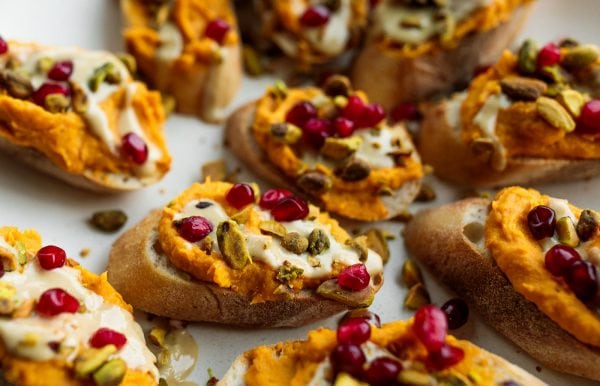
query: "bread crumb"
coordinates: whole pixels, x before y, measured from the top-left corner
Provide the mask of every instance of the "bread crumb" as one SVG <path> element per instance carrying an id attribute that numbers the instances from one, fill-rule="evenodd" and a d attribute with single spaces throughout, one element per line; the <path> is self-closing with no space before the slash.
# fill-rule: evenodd
<path id="1" fill-rule="evenodd" d="M 88 256 L 89 255 L 91 251 L 90 248 L 83 248 L 79 253 L 80 257 L 84 258 Z"/>

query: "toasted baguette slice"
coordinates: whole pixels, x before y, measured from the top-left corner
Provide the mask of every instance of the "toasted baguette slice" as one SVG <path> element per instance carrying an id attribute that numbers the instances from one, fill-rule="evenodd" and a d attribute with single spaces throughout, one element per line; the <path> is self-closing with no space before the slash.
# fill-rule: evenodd
<path id="1" fill-rule="evenodd" d="M 404 232 L 405 243 L 410 253 L 428 266 L 436 277 L 455 291 L 489 324 L 545 366 L 560 371 L 600 381 L 600 349 L 583 344 L 564 330 L 516 291 L 485 248 L 483 242 L 483 229 L 489 209 L 490 201 L 485 199 L 473 198 L 425 211 L 419 214 L 409 223 Z"/>
<path id="2" fill-rule="evenodd" d="M 243 386 L 247 385 L 260 386 L 264 384 L 254 379 L 252 384 L 245 379 L 246 373 L 252 373 L 255 378 L 268 362 L 270 370 L 282 376 L 288 376 L 294 380 L 303 379 L 306 383 L 295 383 L 309 385 L 330 385 L 335 383 L 329 378 L 333 376 L 329 359 L 329 353 L 335 346 L 335 336 L 333 331 L 321 329 L 309 332 L 309 339 L 304 341 L 287 341 L 271 346 L 261 346 L 240 355 L 236 358 L 227 372 L 217 384 L 219 386 Z M 458 346 L 468 353 L 463 360 L 469 363 L 459 362 L 462 370 L 455 370 L 451 367 L 443 371 L 446 376 L 451 375 L 461 380 L 466 370 L 478 373 L 482 370 L 486 372 L 486 379 L 477 384 L 504 384 L 504 382 L 512 381 L 519 385 L 542 386 L 547 384 L 521 368 L 467 341 L 457 340 L 452 337 L 448 339 L 453 346 Z M 373 328 L 381 339 L 391 338 L 390 346 L 394 345 L 395 340 L 403 343 L 406 351 L 411 350 L 415 339 L 410 330 L 398 333 L 398 329 L 406 329 L 407 322 L 395 322 L 381 326 L 381 330 Z M 376 347 L 371 341 L 361 347 L 365 352 L 369 361 L 381 355 L 391 359 L 397 354 L 381 347 Z M 406 370 L 411 367 L 415 358 L 407 356 L 403 362 Z M 436 384 L 436 374 L 431 374 L 427 384 Z M 418 371 L 422 377 L 428 377 L 423 365 Z M 341 377 L 337 377 L 336 384 L 346 384 L 339 381 Z M 310 358 L 304 355 L 305 350 L 310 352 Z M 352 385 L 362 384 L 355 381 Z M 283 379 L 281 384 L 289 380 Z M 294 356 L 290 362 L 290 355 Z"/>
<path id="3" fill-rule="evenodd" d="M 393 48 L 383 48 L 381 43 L 372 40 L 368 41 L 356 59 L 352 72 L 352 79 L 357 87 L 364 90 L 371 99 L 382 104 L 388 110 L 403 102 L 413 102 L 426 100 L 436 96 L 445 95 L 467 84 L 477 68 L 495 62 L 503 50 L 511 45 L 527 18 L 533 3 L 524 3 L 513 10 L 509 19 L 500 23 L 494 28 L 482 31 L 476 31 L 466 35 L 447 47 L 438 42 L 430 43 L 434 47 L 421 54 L 408 55 L 401 52 L 393 52 Z"/>
<path id="4" fill-rule="evenodd" d="M 224 120 L 226 116 L 224 111 L 236 94 L 241 81 L 242 71 L 240 42 L 234 13 L 229 1 L 175 1 L 157 6 L 138 0 L 121 0 L 121 10 L 127 24 L 124 34 L 126 48 L 137 60 L 139 71 L 159 90 L 175 98 L 177 111 L 186 114 L 195 115 L 204 120 L 215 123 Z M 225 20 L 231 27 L 219 43 L 204 36 L 209 17 Z"/>

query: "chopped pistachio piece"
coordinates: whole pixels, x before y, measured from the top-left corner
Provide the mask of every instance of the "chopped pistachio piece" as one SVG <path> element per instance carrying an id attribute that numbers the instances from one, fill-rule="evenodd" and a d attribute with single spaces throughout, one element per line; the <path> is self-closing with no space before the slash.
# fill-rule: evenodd
<path id="1" fill-rule="evenodd" d="M 127 366 L 124 360 L 120 358 L 117 358 L 109 361 L 105 364 L 93 374 L 93 378 L 97 386 L 118 386 L 124 378 L 127 371 Z"/>
<path id="2" fill-rule="evenodd" d="M 165 348 L 165 339 L 167 332 L 167 330 L 163 328 L 159 327 L 153 327 L 150 331 L 148 336 L 150 341 L 157 346 L 161 348 Z"/>
<path id="3" fill-rule="evenodd" d="M 364 235 L 367 239 L 367 244 L 368 248 L 374 251 L 380 255 L 384 264 L 388 262 L 390 255 L 387 239 L 384 233 L 381 229 L 376 228 L 372 228 L 365 232 Z"/>
<path id="4" fill-rule="evenodd" d="M 2 70 L 0 73 L 0 80 L 2 85 L 7 91 L 10 96 L 15 98 L 22 99 L 27 99 L 32 95 L 33 91 L 33 87 L 29 78 L 23 74 L 17 71 L 9 70 Z"/>
<path id="5" fill-rule="evenodd" d="M 332 97 L 340 96 L 347 97 L 352 90 L 351 83 L 349 79 L 345 76 L 336 74 L 328 77 L 323 86 L 324 93 Z"/>
<path id="6" fill-rule="evenodd" d="M 250 205 L 244 208 L 240 211 L 232 215 L 231 218 L 234 221 L 239 224 L 246 224 L 249 220 L 253 209 L 254 208 Z"/>
<path id="7" fill-rule="evenodd" d="M 432 201 L 436 199 L 436 194 L 432 186 L 428 184 L 424 183 L 422 183 L 418 195 L 417 193 L 416 201 L 423 202 L 428 202 Z"/>
<path id="8" fill-rule="evenodd" d="M 95 212 L 90 219 L 90 223 L 97 229 L 106 232 L 114 232 L 118 230 L 126 223 L 127 219 L 127 215 L 121 210 L 108 210 Z"/>
<path id="9" fill-rule="evenodd" d="M 217 228 L 217 239 L 220 251 L 225 261 L 233 268 L 237 270 L 244 268 L 247 264 L 252 263 L 251 257 L 249 253 L 244 234 L 240 230 L 238 224 L 232 220 L 227 220 L 220 223 Z"/>
<path id="10" fill-rule="evenodd" d="M 402 267 L 401 274 L 401 279 L 404 284 L 407 288 L 411 288 L 417 284 L 423 284 L 423 278 L 420 269 L 413 260 L 407 259 L 404 263 Z"/>
<path id="11" fill-rule="evenodd" d="M 256 50 L 251 46 L 247 45 L 243 45 L 242 52 L 244 67 L 245 71 L 251 76 L 257 76 L 263 74 L 264 70 L 260 56 Z"/>
<path id="12" fill-rule="evenodd" d="M 405 307 L 412 310 L 416 310 L 420 308 L 425 305 L 431 304 L 430 296 L 427 290 L 422 283 L 418 283 L 410 288 L 405 298 L 404 303 Z"/>
<path id="13" fill-rule="evenodd" d="M 330 241 L 328 236 L 326 232 L 321 229 L 316 228 L 312 230 L 308 237 L 308 249 L 307 249 L 310 254 L 314 256 L 318 255 L 322 253 L 330 248 Z"/>
<path id="14" fill-rule="evenodd" d="M 117 347 L 111 344 L 98 349 L 90 348 L 83 350 L 75 360 L 74 365 L 75 374 L 79 378 L 86 378 L 97 370 L 107 361 L 109 357 L 117 351 Z"/>
<path id="15" fill-rule="evenodd" d="M 277 236 L 281 238 L 285 237 L 287 231 L 285 227 L 280 223 L 276 221 L 272 220 L 262 221 L 259 224 L 259 228 L 261 232 L 267 234 Z"/>
<path id="16" fill-rule="evenodd" d="M 288 89 L 286 83 L 281 80 L 277 80 L 274 84 L 271 89 L 271 91 L 276 98 L 284 98 L 286 97 L 288 93 Z"/>
<path id="17" fill-rule="evenodd" d="M 131 75 L 133 76 L 136 74 L 137 68 L 137 62 L 134 56 L 130 54 L 122 52 L 117 54 L 118 59 L 123 63 Z"/>
<path id="18" fill-rule="evenodd" d="M 277 141 L 286 144 L 291 145 L 297 143 L 302 137 L 302 130 L 296 126 L 290 123 L 281 122 L 279 123 L 275 123 L 271 126 L 270 131 L 271 136 Z"/>
<path id="19" fill-rule="evenodd" d="M 361 381 L 344 372 L 340 372 L 342 373 L 337 374 L 333 386 L 368 386 L 369 384 Z"/>
<path id="20" fill-rule="evenodd" d="M 368 246 L 368 241 L 367 236 L 362 235 L 355 238 L 350 238 L 346 240 L 346 244 L 355 249 L 359 254 L 359 259 L 362 263 L 367 260 L 369 251 Z"/>
<path id="21" fill-rule="evenodd" d="M 587 241 L 593 237 L 597 233 L 599 224 L 598 219 L 596 215 L 591 209 L 586 209 L 582 211 L 576 227 L 577 233 L 581 241 Z"/>
<path id="22" fill-rule="evenodd" d="M 372 304 L 374 297 L 374 289 L 370 286 L 360 291 L 353 291 L 344 289 L 338 284 L 337 279 L 331 279 L 322 283 L 317 289 L 317 294 L 329 299 L 331 299 L 345 304 L 353 308 L 366 308 Z"/>
<path id="23" fill-rule="evenodd" d="M 35 306 L 35 299 L 28 299 L 24 301 L 13 311 L 12 316 L 13 319 L 17 319 L 26 318 L 30 316 Z"/>
<path id="24" fill-rule="evenodd" d="M 521 46 L 518 52 L 518 68 L 520 73 L 527 74 L 531 74 L 535 73 L 537 66 L 538 47 L 535 42 L 531 39 L 527 39 Z"/>
<path id="25" fill-rule="evenodd" d="M 556 128 L 565 130 L 567 132 L 571 132 L 575 130 L 575 122 L 571 116 L 560 103 L 553 99 L 546 97 L 541 97 L 537 99 L 536 104 L 537 110 L 539 115 L 552 126 Z"/>
<path id="26" fill-rule="evenodd" d="M 556 224 L 556 230 L 558 238 L 561 243 L 571 247 L 576 247 L 580 244 L 580 240 L 575 227 L 570 217 L 566 216 L 559 219 Z"/>
<path id="27" fill-rule="evenodd" d="M 278 281 L 282 282 L 287 283 L 301 277 L 304 271 L 300 268 L 292 265 L 288 260 L 285 260 L 282 266 L 279 267 L 278 272 L 276 277 Z"/>
<path id="28" fill-rule="evenodd" d="M 50 94 L 45 97 L 44 104 L 46 110 L 52 113 L 63 113 L 67 111 L 70 106 L 69 98 L 64 95 L 60 94 Z"/>
<path id="29" fill-rule="evenodd" d="M 290 232 L 285 235 L 281 241 L 281 244 L 283 248 L 293 253 L 297 254 L 301 254 L 307 250 L 309 242 L 307 238 L 302 236 L 296 232 Z"/>
<path id="30" fill-rule="evenodd" d="M 330 177 L 320 172 L 316 171 L 311 171 L 304 173 L 297 179 L 296 183 L 300 189 L 309 194 L 314 195 L 320 195 L 328 191 L 332 186 L 332 181 Z"/>
<path id="31" fill-rule="evenodd" d="M 349 182 L 354 182 L 362 180 L 368 177 L 371 171 L 371 169 L 368 163 L 360 159 L 356 158 L 349 158 L 341 167 L 336 170 L 336 174 L 343 180 Z"/>
<path id="32" fill-rule="evenodd" d="M 583 95 L 577 91 L 570 89 L 560 91 L 557 95 L 556 99 L 574 118 L 579 117 L 582 109 L 586 101 Z"/>
<path id="33" fill-rule="evenodd" d="M 513 76 L 504 78 L 500 82 L 502 92 L 512 99 L 518 101 L 533 101 L 544 94 L 548 87 L 546 83 L 534 78 Z"/>
<path id="34" fill-rule="evenodd" d="M 362 138 L 358 136 L 353 136 L 345 138 L 340 138 L 330 137 L 326 139 L 324 144 L 321 148 L 320 151 L 324 156 L 333 160 L 340 160 L 345 158 L 355 153 L 359 149 L 363 142 Z"/>
<path id="35" fill-rule="evenodd" d="M 121 82 L 121 75 L 118 70 L 113 63 L 107 61 L 106 63 L 95 69 L 91 77 L 88 81 L 88 86 L 92 92 L 96 92 L 102 83 L 105 82 L 112 84 L 117 84 Z"/>
<path id="36" fill-rule="evenodd" d="M 28 256 L 27 253 L 25 246 L 20 240 L 19 240 L 15 242 L 15 248 L 17 251 L 18 257 L 17 255 L 18 262 L 21 266 L 27 263 Z"/>
<path id="37" fill-rule="evenodd" d="M 69 82 L 72 91 L 71 102 L 71 106 L 74 112 L 78 114 L 83 114 L 87 111 L 88 105 L 88 101 L 87 96 L 82 88 L 78 84 L 74 82 Z"/>
<path id="38" fill-rule="evenodd" d="M 599 56 L 599 50 L 597 46 L 589 44 L 591 45 L 579 45 L 575 47 L 569 48 L 562 59 L 561 64 L 567 68 L 571 69 L 575 69 L 585 67 L 594 63 L 598 60 Z"/>
<path id="39" fill-rule="evenodd" d="M 438 385 L 434 377 L 426 373 L 410 369 L 400 371 L 397 377 L 397 381 L 403 385 L 412 386 L 431 386 Z"/>
<path id="40" fill-rule="evenodd" d="M 39 59 L 38 60 L 36 64 L 36 70 L 44 74 L 45 74 L 50 71 L 54 65 L 54 61 L 52 58 L 48 57 L 43 57 Z"/>

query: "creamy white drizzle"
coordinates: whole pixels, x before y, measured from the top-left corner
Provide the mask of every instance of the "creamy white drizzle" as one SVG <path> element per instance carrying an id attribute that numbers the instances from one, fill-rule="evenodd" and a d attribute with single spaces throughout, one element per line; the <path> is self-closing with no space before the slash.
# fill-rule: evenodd
<path id="1" fill-rule="evenodd" d="M 348 43 L 350 35 L 349 29 L 352 12 L 350 0 L 341 0 L 339 8 L 336 11 L 331 13 L 328 23 L 319 28 L 303 28 L 303 32 L 304 36 L 315 49 L 329 56 L 335 56 L 343 52 Z"/>
<path id="2" fill-rule="evenodd" d="M 166 22 L 160 28 L 158 32 L 161 40 L 161 44 L 157 50 L 157 57 L 164 61 L 171 61 L 179 57 L 183 51 L 184 44 L 182 36 L 178 28 L 174 23 Z"/>
<path id="3" fill-rule="evenodd" d="M 347 265 L 361 263 L 358 253 L 352 248 L 337 241 L 331 234 L 330 225 L 308 220 L 298 220 L 289 222 L 280 222 L 289 232 L 297 232 L 302 236 L 306 237 L 316 228 L 324 230 L 330 239 L 330 248 L 316 257 L 321 264 L 317 267 L 313 267 L 308 260 L 310 253 L 295 254 L 283 248 L 278 238 L 272 236 L 253 233 L 249 232 L 244 225 L 240 225 L 241 231 L 245 233 L 248 249 L 254 261 L 261 261 L 276 269 L 283 265 L 285 261 L 289 261 L 294 266 L 303 269 L 303 276 L 310 278 L 320 278 L 328 276 L 332 271 L 332 265 L 335 260 Z M 183 210 L 174 217 L 175 221 L 192 216 L 203 216 L 213 224 L 213 232 L 209 235 L 213 241 L 213 251 L 219 252 L 216 240 L 216 230 L 219 223 L 229 218 L 221 206 L 215 201 L 202 199 L 191 201 L 185 206 Z M 369 250 L 368 258 L 364 263 L 369 273 L 373 275 L 382 271 L 383 267 L 381 257 L 373 251 Z M 259 214 L 262 220 L 273 220 L 270 212 L 263 210 L 256 205 L 254 208 Z M 202 209 L 195 206 L 200 202 L 212 203 L 212 205 Z"/>
<path id="4" fill-rule="evenodd" d="M 511 106 L 510 100 L 503 94 L 496 94 L 491 96 L 487 99 L 474 118 L 472 122 L 480 127 L 486 137 L 490 138 L 496 141 L 499 140 L 495 132 L 498 113 L 501 109 Z"/>
<path id="5" fill-rule="evenodd" d="M 12 246 L 6 242 L 4 238 L 0 236 L 0 248 L 4 249 L 6 251 L 14 256 L 18 256 L 18 252 L 15 247 Z M 0 262 L 1 264 L 1 260 Z"/>

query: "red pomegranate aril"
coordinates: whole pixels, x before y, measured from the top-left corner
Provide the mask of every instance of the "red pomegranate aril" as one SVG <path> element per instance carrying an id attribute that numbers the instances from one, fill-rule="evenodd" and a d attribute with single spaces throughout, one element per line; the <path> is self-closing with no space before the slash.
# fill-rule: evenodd
<path id="1" fill-rule="evenodd" d="M 359 345 L 369 340 L 371 333 L 371 327 L 369 323 L 366 319 L 360 318 L 354 318 L 341 323 L 337 329 L 337 339 L 338 343 L 349 343 Z"/>
<path id="2" fill-rule="evenodd" d="M 539 70 L 544 67 L 549 66 L 555 65 L 559 63 L 561 59 L 561 55 L 559 47 L 553 43 L 548 43 L 539 51 L 537 59 L 537 66 Z"/>
<path id="3" fill-rule="evenodd" d="M 353 134 L 354 130 L 354 122 L 346 118 L 342 117 L 337 117 L 334 121 L 334 127 L 337 135 L 342 138 L 351 136 Z"/>
<path id="4" fill-rule="evenodd" d="M 317 4 L 309 7 L 302 15 L 300 19 L 301 24 L 307 27 L 319 27 L 325 25 L 329 21 L 330 15 L 329 9 L 322 5 Z"/>
<path id="5" fill-rule="evenodd" d="M 573 248 L 565 245 L 557 244 L 547 251 L 545 257 L 545 266 L 547 270 L 555 276 L 564 276 L 575 262 L 581 260 L 579 253 Z"/>
<path id="6" fill-rule="evenodd" d="M 276 221 L 280 221 L 285 222 L 298 220 L 303 219 L 307 216 L 309 211 L 308 204 L 302 199 L 298 197 L 293 196 L 284 198 L 277 203 L 272 209 L 271 213 Z"/>
<path id="7" fill-rule="evenodd" d="M 5 54 L 9 49 L 8 43 L 1 37 L 0 38 L 0 54 Z"/>
<path id="8" fill-rule="evenodd" d="M 147 145 L 141 137 L 135 133 L 131 132 L 126 134 L 122 137 L 122 143 L 121 147 L 122 151 L 130 160 L 136 164 L 140 165 L 145 163 L 148 157 L 148 149 Z"/>
<path id="9" fill-rule="evenodd" d="M 260 207 L 264 209 L 271 209 L 277 205 L 283 198 L 290 197 L 294 194 L 286 189 L 269 189 L 263 193 L 259 202 Z"/>
<path id="10" fill-rule="evenodd" d="M 203 239 L 213 231 L 213 224 L 209 220 L 204 217 L 200 216 L 191 216 L 183 219 L 177 222 L 176 225 L 179 235 L 189 242 L 195 242 L 199 241 Z"/>
<path id="11" fill-rule="evenodd" d="M 535 239 L 539 240 L 553 236 L 555 230 L 556 220 L 556 216 L 554 210 L 546 206 L 541 205 L 533 208 L 528 214 L 527 220 L 530 231 Z"/>
<path id="12" fill-rule="evenodd" d="M 228 191 L 225 197 L 228 204 L 232 206 L 237 209 L 240 209 L 252 203 L 254 203 L 255 199 L 254 192 L 253 188 L 249 184 L 241 183 L 237 183 Z"/>
<path id="13" fill-rule="evenodd" d="M 205 36 L 215 41 L 219 44 L 223 43 L 227 33 L 231 28 L 230 24 L 226 21 L 222 19 L 218 18 L 209 22 L 205 30 Z"/>
<path id="14" fill-rule="evenodd" d="M 45 100 L 48 95 L 55 94 L 61 94 L 65 96 L 70 96 L 70 90 L 68 86 L 62 84 L 52 83 L 44 83 L 32 94 L 31 98 L 33 102 L 40 106 L 45 106 Z"/>
<path id="15" fill-rule="evenodd" d="M 393 109 L 390 113 L 391 120 L 394 122 L 398 122 L 406 120 L 416 120 L 418 117 L 418 113 L 417 104 L 410 102 L 406 102 L 400 104 Z"/>
<path id="16" fill-rule="evenodd" d="M 593 264 L 588 261 L 581 260 L 573 263 L 568 270 L 565 276 L 565 280 L 571 289 L 580 300 L 587 301 L 594 299 L 598 291 L 598 283 L 596 270 Z"/>
<path id="17" fill-rule="evenodd" d="M 376 126 L 385 118 L 386 114 L 384 108 L 380 104 L 372 103 L 364 107 L 361 117 L 355 123 L 357 128 L 371 128 Z"/>
<path id="18" fill-rule="evenodd" d="M 335 373 L 345 372 L 360 379 L 363 373 L 363 366 L 366 361 L 366 357 L 360 346 L 351 344 L 340 344 L 334 348 L 330 355 L 330 360 Z"/>
<path id="19" fill-rule="evenodd" d="M 403 367 L 399 361 L 389 357 L 379 357 L 372 361 L 365 373 L 365 377 L 370 386 L 389 386 L 394 385 L 397 377 Z"/>
<path id="20" fill-rule="evenodd" d="M 331 121 L 323 118 L 310 118 L 305 124 L 303 130 L 304 139 L 312 146 L 318 149 L 318 148 L 322 147 L 324 143 L 327 138 L 332 136 L 331 129 Z"/>
<path id="21" fill-rule="evenodd" d="M 441 310 L 446 314 L 448 327 L 451 330 L 457 329 L 461 327 L 468 321 L 469 311 L 468 306 L 465 301 L 459 298 L 452 298 L 442 305 Z"/>
<path id="22" fill-rule="evenodd" d="M 66 255 L 65 251 L 61 248 L 53 245 L 49 245 L 42 248 L 37 252 L 37 256 L 40 266 L 45 270 L 50 270 L 62 267 L 66 261 Z"/>
<path id="23" fill-rule="evenodd" d="M 303 129 L 305 124 L 309 119 L 317 117 L 317 110 L 313 104 L 307 101 L 303 101 L 295 104 L 287 113 L 285 118 L 286 122 L 291 123 Z"/>
<path id="24" fill-rule="evenodd" d="M 370 275 L 367 270 L 365 264 L 360 263 L 358 264 L 350 265 L 342 270 L 338 276 L 338 284 L 343 288 L 353 291 L 359 291 L 365 289 L 369 285 L 370 279 Z"/>
<path id="25" fill-rule="evenodd" d="M 62 289 L 58 288 L 54 288 L 46 291 L 41 295 L 35 308 L 36 312 L 41 315 L 47 317 L 55 316 L 62 313 L 75 313 L 79 310 L 80 304 L 78 300 Z"/>
<path id="26" fill-rule="evenodd" d="M 125 335 L 112 329 L 103 327 L 97 330 L 92 336 L 89 341 L 91 347 L 96 348 L 101 348 L 106 346 L 110 344 L 116 346 L 117 350 L 121 349 L 127 342 L 127 339 Z"/>
<path id="27" fill-rule="evenodd" d="M 340 321 L 340 325 L 348 320 L 353 319 L 361 319 L 365 320 L 375 326 L 379 328 L 381 327 L 381 321 L 379 316 L 375 313 L 363 308 L 364 309 L 356 309 L 349 311 L 344 315 Z"/>
<path id="28" fill-rule="evenodd" d="M 440 349 L 436 351 L 430 352 L 427 358 L 426 363 L 427 367 L 431 370 L 436 371 L 441 371 L 459 363 L 464 357 L 465 353 L 461 348 L 448 345 L 444 344 Z"/>
<path id="29" fill-rule="evenodd" d="M 57 81 L 65 81 L 69 79 L 72 73 L 73 69 L 73 62 L 70 60 L 60 61 L 55 63 L 48 73 L 48 78 Z"/>
<path id="30" fill-rule="evenodd" d="M 578 124 L 577 129 L 585 133 L 594 134 L 600 133 L 600 100 L 595 99 L 587 102 L 583 107 L 577 121 Z"/>
<path id="31" fill-rule="evenodd" d="M 448 327 L 447 319 L 445 313 L 438 307 L 432 305 L 428 305 L 419 309 L 415 314 L 412 328 L 414 333 L 427 349 L 430 352 L 439 351 L 445 343 Z"/>
<path id="32" fill-rule="evenodd" d="M 358 121 L 362 118 L 364 111 L 366 107 L 365 103 L 359 96 L 353 95 L 348 97 L 348 101 L 346 105 L 341 112 L 341 116 L 350 120 L 356 123 Z"/>

